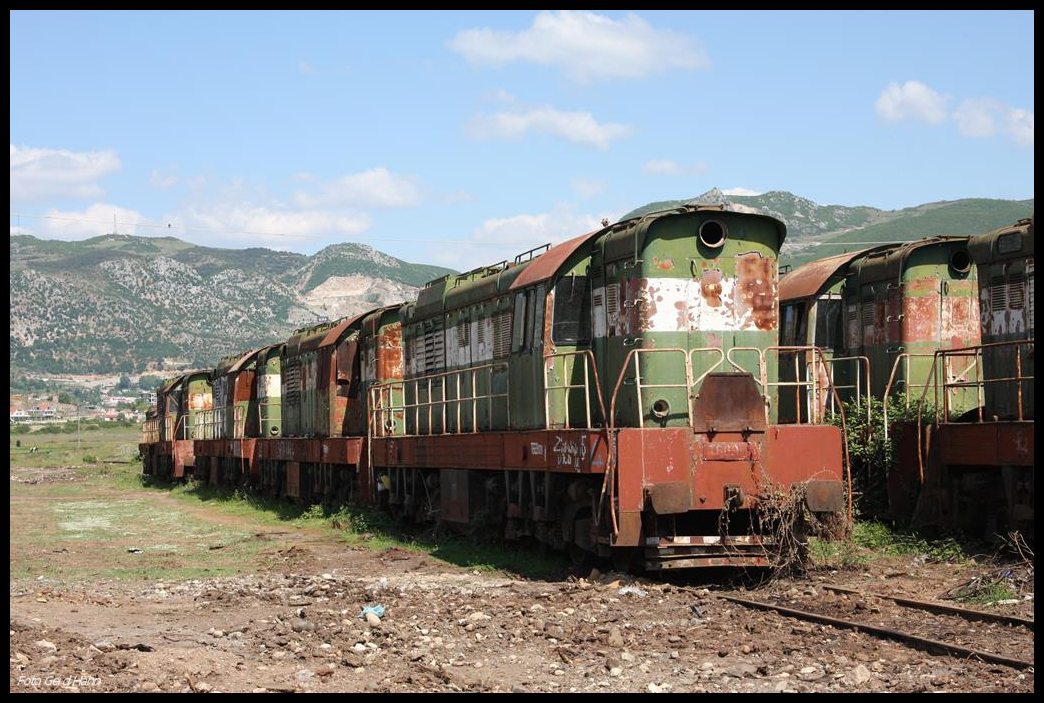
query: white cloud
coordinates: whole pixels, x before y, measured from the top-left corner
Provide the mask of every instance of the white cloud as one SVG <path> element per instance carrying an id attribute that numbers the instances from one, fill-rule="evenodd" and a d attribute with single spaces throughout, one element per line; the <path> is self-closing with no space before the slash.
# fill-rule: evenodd
<path id="1" fill-rule="evenodd" d="M 198 242 L 205 237 L 207 245 L 242 247 L 255 246 L 297 250 L 322 238 L 356 236 L 368 230 L 372 224 L 365 213 L 319 210 L 297 210 L 279 207 L 273 204 L 263 205 L 248 203 L 216 203 L 211 205 L 190 207 L 164 218 L 172 224 L 170 234 Z"/>
<path id="2" fill-rule="evenodd" d="M 548 134 L 563 137 L 571 141 L 605 150 L 613 140 L 630 135 L 634 131 L 629 125 L 614 123 L 599 124 L 589 112 L 561 111 L 549 106 L 526 111 L 504 112 L 477 115 L 468 125 L 468 132 L 476 139 L 517 139 L 529 132 Z"/>
<path id="3" fill-rule="evenodd" d="M 29 201 L 36 202 L 64 198 L 97 198 L 105 194 L 98 183 L 103 177 L 119 170 L 122 165 L 114 150 L 96 152 L 78 152 L 21 146 L 10 144 L 10 200 L 15 201 Z"/>
<path id="4" fill-rule="evenodd" d="M 724 195 L 747 196 L 756 196 L 761 194 L 763 192 L 740 187 L 735 187 L 737 188 L 726 189 L 722 191 Z"/>
<path id="5" fill-rule="evenodd" d="M 707 164 L 703 162 L 698 163 L 692 166 L 684 166 L 670 159 L 654 159 L 646 162 L 643 166 L 643 172 L 655 175 L 680 176 L 697 175 L 706 172 L 708 168 Z"/>
<path id="6" fill-rule="evenodd" d="M 309 62 L 305 60 L 301 60 L 298 64 L 298 68 L 301 73 L 306 75 L 313 74 L 315 69 Z"/>
<path id="7" fill-rule="evenodd" d="M 1008 135 L 1021 145 L 1032 147 L 1034 144 L 1034 112 L 1018 108 L 1009 108 L 1005 128 Z"/>
<path id="8" fill-rule="evenodd" d="M 159 170 L 154 169 L 150 175 L 150 185 L 155 188 L 160 189 L 168 189 L 178 184 L 179 180 L 176 174 L 172 173 L 164 173 Z"/>
<path id="9" fill-rule="evenodd" d="M 517 102 L 517 97 L 504 89 L 499 88 L 489 91 L 483 95 L 484 99 L 493 102 L 500 102 L 510 104 Z"/>
<path id="10" fill-rule="evenodd" d="M 1020 108 L 1010 107 L 993 98 L 971 98 L 963 100 L 953 115 L 962 136 L 972 138 L 985 138 L 994 136 L 999 133 L 1003 133 L 1021 145 L 1033 147 L 1034 141 L 1034 113 Z"/>
<path id="11" fill-rule="evenodd" d="M 514 61 L 524 61 L 558 68 L 575 81 L 586 82 L 625 78 L 640 78 L 674 69 L 698 69 L 710 67 L 704 51 L 689 36 L 673 31 L 652 28 L 641 16 L 630 14 L 618 20 L 591 12 L 577 11 L 543 11 L 535 18 L 531 27 L 519 32 L 494 30 L 486 28 L 461 31 L 449 43 L 450 47 L 476 65 L 500 65 Z"/>
<path id="12" fill-rule="evenodd" d="M 553 245 L 600 228 L 600 216 L 587 213 L 576 213 L 571 203 L 559 203 L 551 212 L 535 214 L 520 214 L 508 217 L 487 219 L 475 229 L 468 243 L 456 244 L 452 247 L 429 248 L 426 261 L 462 270 L 505 259 L 511 261 L 519 253 L 549 243 Z"/>
<path id="13" fill-rule="evenodd" d="M 415 177 L 395 174 L 382 167 L 378 167 L 358 173 L 341 176 L 331 181 L 318 183 L 310 191 L 300 191 L 294 194 L 293 200 L 299 207 L 308 208 L 351 205 L 390 208 L 412 207 L 418 205 L 420 198 L 419 180 Z M 298 174 L 295 178 L 299 181 L 318 180 L 308 174 Z"/>
<path id="14" fill-rule="evenodd" d="M 953 117 L 957 123 L 960 134 L 965 137 L 979 138 L 993 136 L 997 129 L 997 117 L 1002 107 L 998 102 L 989 98 L 974 98 L 964 100 L 953 114 Z"/>
<path id="15" fill-rule="evenodd" d="M 882 118 L 889 121 L 899 121 L 907 119 L 913 119 L 932 124 L 939 124 L 947 119 L 947 106 L 951 98 L 940 94 L 919 81 L 911 80 L 902 85 L 893 82 L 881 93 L 875 104 L 875 111 Z"/>
<path id="16" fill-rule="evenodd" d="M 579 195 L 585 197 L 592 197 L 604 191 L 607 183 L 603 180 L 595 180 L 579 177 L 572 179 L 571 184 L 573 190 Z"/>

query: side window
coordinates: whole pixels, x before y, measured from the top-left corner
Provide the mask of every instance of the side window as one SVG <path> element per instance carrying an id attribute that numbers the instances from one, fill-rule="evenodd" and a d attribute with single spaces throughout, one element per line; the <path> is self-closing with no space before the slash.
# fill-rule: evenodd
<path id="1" fill-rule="evenodd" d="M 814 342 L 815 346 L 825 349 L 843 350 L 842 302 L 838 294 L 828 294 L 818 300 L 816 306 L 816 325 Z"/>
<path id="2" fill-rule="evenodd" d="M 590 308 L 591 299 L 588 293 L 587 276 L 564 276 L 556 283 L 553 309 L 552 340 L 556 345 L 584 345 L 590 342 L 591 313 Z"/>
<path id="3" fill-rule="evenodd" d="M 783 326 L 782 324 L 781 346 L 796 346 L 795 342 L 796 336 L 797 304 L 784 305 L 782 309 Z"/>
<path id="4" fill-rule="evenodd" d="M 527 317 L 526 312 L 526 296 L 524 292 L 520 292 L 515 295 L 513 322 L 512 351 L 516 352 L 520 351 L 524 347 L 525 337 L 525 330 Z"/>

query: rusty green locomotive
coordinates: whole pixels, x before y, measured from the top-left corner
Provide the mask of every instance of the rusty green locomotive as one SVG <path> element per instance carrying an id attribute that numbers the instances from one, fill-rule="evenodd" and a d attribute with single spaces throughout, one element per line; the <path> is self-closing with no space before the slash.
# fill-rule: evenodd
<path id="1" fill-rule="evenodd" d="M 594 553 L 654 569 L 723 565 L 766 566 L 773 562 L 773 506 L 786 499 L 815 515 L 844 513 L 842 432 L 825 422 L 823 399 L 833 391 L 816 373 L 785 380 L 777 373 L 783 359 L 814 369 L 819 351 L 809 345 L 780 346 L 777 262 L 786 227 L 771 217 L 706 206 L 688 206 L 631 219 L 503 262 L 429 282 L 414 302 L 387 307 L 299 331 L 269 353 L 266 363 L 278 355 L 280 427 L 275 433 L 232 422 L 233 438 L 194 436 L 179 460 L 164 440 L 144 443 L 145 472 L 240 481 L 306 501 L 355 499 L 375 502 L 410 520 L 463 524 L 478 522 L 511 538 L 526 536 L 580 555 Z M 243 418 L 262 418 L 261 374 L 255 372 Z M 791 423 L 780 422 L 782 396 L 806 409 Z M 256 352 L 216 370 L 218 379 L 249 356 L 258 370 L 263 358 Z"/>

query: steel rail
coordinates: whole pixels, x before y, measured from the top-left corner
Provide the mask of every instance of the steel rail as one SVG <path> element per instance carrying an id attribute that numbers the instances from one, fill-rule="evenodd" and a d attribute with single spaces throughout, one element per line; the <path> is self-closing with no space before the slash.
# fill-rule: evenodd
<path id="1" fill-rule="evenodd" d="M 950 655 L 975 658 L 985 662 L 1000 664 L 1019 669 L 1034 667 L 1033 661 L 1026 661 L 927 638 L 893 629 L 846 620 L 772 604 L 729 596 L 721 595 L 722 599 L 750 608 L 777 612 L 781 615 L 824 624 L 839 628 L 856 630 L 885 639 L 895 640 L 926 651 L 940 651 Z"/>
<path id="2" fill-rule="evenodd" d="M 1034 629 L 1034 620 L 1017 616 L 1007 615 L 928 601 L 924 601 L 872 592 L 863 592 L 858 590 L 837 586 L 827 585 L 821 587 L 827 590 L 864 597 L 875 597 L 890 600 L 904 606 L 939 613 L 956 615 L 970 620 L 991 621 Z"/>

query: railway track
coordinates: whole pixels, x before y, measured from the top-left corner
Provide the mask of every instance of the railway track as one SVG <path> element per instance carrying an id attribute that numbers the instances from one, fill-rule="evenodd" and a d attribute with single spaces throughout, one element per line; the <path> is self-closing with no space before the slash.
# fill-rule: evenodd
<path id="1" fill-rule="evenodd" d="M 834 586 L 821 586 L 824 590 L 839 594 L 838 599 L 780 603 L 781 597 L 766 601 L 722 595 L 722 599 L 748 608 L 775 612 L 781 615 L 842 629 L 858 631 L 874 637 L 898 642 L 915 649 L 962 658 L 969 658 L 1019 669 L 1032 668 L 1034 620 L 1026 618 L 997 614 L 979 610 Z M 868 606 L 875 598 L 894 605 L 890 607 Z M 1027 652 L 1030 659 L 1023 658 Z"/>

